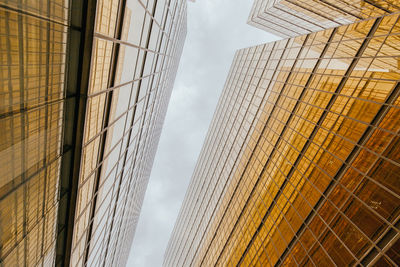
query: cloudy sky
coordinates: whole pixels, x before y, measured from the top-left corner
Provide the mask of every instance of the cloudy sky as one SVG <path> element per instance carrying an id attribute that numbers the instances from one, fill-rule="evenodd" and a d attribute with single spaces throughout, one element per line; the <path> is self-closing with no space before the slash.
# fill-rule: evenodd
<path id="1" fill-rule="evenodd" d="M 198 0 L 194 3 L 188 1 L 188 30 L 185 45 L 159 145 L 136 232 L 127 266 L 150 267 L 162 266 L 163 256 L 178 213 L 198 157 L 219 96 L 221 92 L 236 50 L 242 48 L 279 39 L 272 35 L 246 24 L 253 0 Z"/>

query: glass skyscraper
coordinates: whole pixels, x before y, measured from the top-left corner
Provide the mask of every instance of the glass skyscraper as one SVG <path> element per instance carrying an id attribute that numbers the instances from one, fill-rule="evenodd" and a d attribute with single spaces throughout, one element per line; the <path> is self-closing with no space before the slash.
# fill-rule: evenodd
<path id="1" fill-rule="evenodd" d="M 297 36 L 330 28 L 348 24 L 367 19 L 378 17 L 395 12 L 400 11 L 400 1 L 396 0 L 315 0 L 255 0 L 248 21 L 249 24 L 277 35 L 284 38 Z"/>
<path id="2" fill-rule="evenodd" d="M 0 0 L 0 230 L 0 266 L 123 266 L 127 259 L 153 161 L 186 34 L 186 0 L 42 0 L 34 1 Z"/>
<path id="3" fill-rule="evenodd" d="M 237 51 L 207 135 L 165 254 L 164 266 L 363 266 L 398 266 L 400 261 L 400 17 L 397 11 L 355 20 L 345 20 L 339 27 L 325 26 L 318 32 L 311 28 L 308 34 L 297 32 L 290 38 Z M 319 2 L 324 3 L 362 2 L 364 7 L 369 3 L 390 3 L 394 7 L 397 1 L 256 1 L 250 14 L 267 14 L 273 3 L 280 2 L 295 4 Z M 281 27 L 295 28 L 278 21 L 286 16 L 265 17 L 277 21 L 277 33 Z M 319 14 L 332 12 L 319 6 Z"/>

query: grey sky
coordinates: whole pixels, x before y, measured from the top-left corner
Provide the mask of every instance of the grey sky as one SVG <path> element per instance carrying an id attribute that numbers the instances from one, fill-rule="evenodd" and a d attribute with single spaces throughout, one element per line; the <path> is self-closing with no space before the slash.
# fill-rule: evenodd
<path id="1" fill-rule="evenodd" d="M 164 253 L 178 213 L 213 114 L 236 50 L 242 48 L 279 39 L 272 35 L 246 24 L 253 0 L 197 0 L 196 3 L 188 2 L 188 31 L 185 45 L 162 133 L 136 232 L 127 266 L 150 267 L 162 265 Z"/>

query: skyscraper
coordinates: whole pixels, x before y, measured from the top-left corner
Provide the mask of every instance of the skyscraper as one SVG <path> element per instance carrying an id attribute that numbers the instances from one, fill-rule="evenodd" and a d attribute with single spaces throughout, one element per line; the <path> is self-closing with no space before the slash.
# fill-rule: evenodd
<path id="1" fill-rule="evenodd" d="M 400 11 L 400 1 L 394 0 L 383 0 L 379 1 L 371 0 L 299 0 L 295 1 L 291 0 L 255 0 L 248 21 L 249 24 L 277 35 L 284 38 L 307 34 L 325 29 L 341 26 L 367 19 L 374 18 Z"/>
<path id="2" fill-rule="evenodd" d="M 297 33 L 291 38 L 239 50 L 236 54 L 174 228 L 164 259 L 164 266 L 294 266 L 298 265 L 329 266 L 361 265 L 396 266 L 400 264 L 400 145 L 400 50 L 398 46 L 400 33 L 399 13 L 378 15 L 355 22 L 348 21 L 341 26 L 301 35 Z M 279 1 L 257 1 L 251 13 L 263 13 L 256 6 Z M 280 1 L 294 3 L 315 1 Z"/>
<path id="3" fill-rule="evenodd" d="M 0 184 L 0 266 L 119 266 L 125 264 L 129 252 L 176 73 L 186 33 L 186 0 L 90 0 L 10 1 L 0 0 Z"/>

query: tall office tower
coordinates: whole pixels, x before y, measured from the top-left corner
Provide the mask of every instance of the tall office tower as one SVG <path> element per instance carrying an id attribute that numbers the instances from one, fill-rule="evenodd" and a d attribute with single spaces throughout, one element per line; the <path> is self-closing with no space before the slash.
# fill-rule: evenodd
<path id="1" fill-rule="evenodd" d="M 400 10 L 400 1 L 396 0 L 305 0 L 255 0 L 249 16 L 248 23 L 249 24 L 284 38 L 292 37 L 352 23 L 369 18 L 377 17 L 395 12 Z"/>
<path id="2" fill-rule="evenodd" d="M 0 242 L 0 266 L 123 266 L 127 259 L 153 161 L 186 34 L 186 0 L 45 0 L 34 1 L 0 0 Z"/>
<path id="3" fill-rule="evenodd" d="M 338 266 L 357 265 L 398 266 L 400 262 L 400 60 L 400 18 L 398 13 L 239 50 L 236 54 L 170 240 L 164 259 L 164 266 Z"/>

